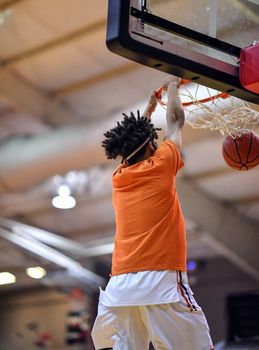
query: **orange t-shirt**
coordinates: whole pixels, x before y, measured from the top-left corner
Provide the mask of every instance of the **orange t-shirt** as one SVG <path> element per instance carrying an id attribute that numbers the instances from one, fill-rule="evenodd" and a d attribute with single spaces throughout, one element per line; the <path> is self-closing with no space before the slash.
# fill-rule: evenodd
<path id="1" fill-rule="evenodd" d="M 112 181 L 113 185 L 113 203 L 115 212 L 116 228 L 115 243 L 112 261 L 112 269 L 111 276 L 125 273 L 150 270 L 177 270 L 186 271 L 186 238 L 184 221 L 178 197 L 175 186 L 175 179 L 177 172 L 183 165 L 178 148 L 169 140 L 165 140 L 155 152 L 154 155 L 145 160 L 130 166 L 121 169 L 114 173 Z"/>

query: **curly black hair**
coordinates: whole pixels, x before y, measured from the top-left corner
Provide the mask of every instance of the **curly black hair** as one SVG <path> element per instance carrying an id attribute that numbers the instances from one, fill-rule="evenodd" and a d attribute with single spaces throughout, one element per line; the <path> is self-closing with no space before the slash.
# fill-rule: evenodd
<path id="1" fill-rule="evenodd" d="M 130 117 L 124 113 L 123 114 L 124 118 L 122 122 L 117 122 L 117 126 L 104 133 L 105 139 L 102 143 L 102 145 L 105 149 L 105 152 L 108 159 L 115 159 L 120 155 L 124 160 L 145 141 L 149 136 L 151 141 L 158 139 L 157 129 L 153 126 L 150 120 L 145 117 L 140 115 L 139 110 L 136 117 L 131 111 Z M 143 147 L 131 160 L 129 163 L 134 163 L 134 158 L 141 156 L 144 154 L 146 147 Z"/>

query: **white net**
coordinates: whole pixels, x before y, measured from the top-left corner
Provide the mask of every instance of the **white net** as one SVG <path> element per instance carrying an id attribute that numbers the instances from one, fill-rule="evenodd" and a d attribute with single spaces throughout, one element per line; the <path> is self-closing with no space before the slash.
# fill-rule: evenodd
<path id="1" fill-rule="evenodd" d="M 215 130 L 219 131 L 223 136 L 229 135 L 234 138 L 241 135 L 242 133 L 250 131 L 257 125 L 259 125 L 259 112 L 251 108 L 248 103 L 232 96 L 224 96 L 224 98 L 218 97 L 220 93 L 216 91 L 197 84 L 188 84 L 180 87 L 180 95 L 186 113 L 186 122 L 194 128 L 207 129 L 214 131 Z M 207 102 L 202 102 L 203 98 L 211 100 Z"/>

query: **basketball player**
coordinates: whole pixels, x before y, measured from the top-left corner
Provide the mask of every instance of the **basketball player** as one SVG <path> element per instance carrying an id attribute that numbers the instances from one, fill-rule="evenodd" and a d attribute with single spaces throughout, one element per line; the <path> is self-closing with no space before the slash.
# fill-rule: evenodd
<path id="1" fill-rule="evenodd" d="M 209 350 L 213 348 L 205 316 L 193 297 L 187 278 L 186 269 L 186 242 L 184 221 L 175 187 L 175 179 L 177 172 L 184 166 L 180 154 L 182 143 L 182 130 L 185 118 L 178 92 L 180 79 L 171 75 L 163 85 L 168 94 L 167 121 L 167 128 L 164 142 L 158 147 L 156 141 L 158 137 L 157 130 L 149 120 L 157 105 L 156 92 L 152 93 L 148 104 L 142 116 L 132 114 L 128 116 L 124 114 L 124 120 L 105 133 L 103 143 L 108 159 L 122 158 L 122 163 L 112 176 L 113 192 L 113 200 L 116 222 L 115 246 L 113 252 L 111 277 L 105 291 L 100 290 L 98 313 L 92 332 L 92 336 L 96 349 L 136 350 L 147 350 L 151 341 L 156 350 Z"/>

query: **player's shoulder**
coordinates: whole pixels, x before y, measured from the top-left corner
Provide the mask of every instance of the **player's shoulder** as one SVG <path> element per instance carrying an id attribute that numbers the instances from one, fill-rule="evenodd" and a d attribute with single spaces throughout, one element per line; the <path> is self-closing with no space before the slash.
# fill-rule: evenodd
<path id="1" fill-rule="evenodd" d="M 170 171 L 174 174 L 176 174 L 180 168 L 181 169 L 184 165 L 184 163 L 180 152 L 176 144 L 171 140 L 169 139 L 165 139 L 158 148 L 156 152 L 156 157 L 165 162 L 162 163 L 166 164 L 166 168 L 171 170 Z"/>
<path id="2" fill-rule="evenodd" d="M 173 152 L 174 153 L 179 153 L 179 150 L 177 146 L 173 141 L 169 139 L 165 139 L 159 146 L 156 152 L 157 155 L 169 153 L 169 154 Z"/>

